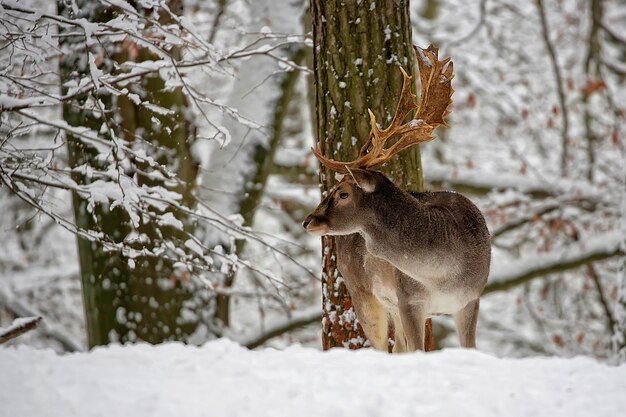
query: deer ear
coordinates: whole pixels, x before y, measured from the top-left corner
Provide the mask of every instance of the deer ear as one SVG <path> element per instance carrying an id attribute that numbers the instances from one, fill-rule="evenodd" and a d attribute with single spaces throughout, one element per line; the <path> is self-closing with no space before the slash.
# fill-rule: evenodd
<path id="1" fill-rule="evenodd" d="M 347 175 L 345 174 L 339 173 L 335 173 L 335 177 L 334 175 L 336 181 L 339 182 L 343 180 L 343 178 Z"/>
<path id="2" fill-rule="evenodd" d="M 366 170 L 358 169 L 350 169 L 349 172 L 350 176 L 352 177 L 359 188 L 366 192 L 370 193 L 375 191 L 377 182 L 375 175 L 370 172 Z"/>

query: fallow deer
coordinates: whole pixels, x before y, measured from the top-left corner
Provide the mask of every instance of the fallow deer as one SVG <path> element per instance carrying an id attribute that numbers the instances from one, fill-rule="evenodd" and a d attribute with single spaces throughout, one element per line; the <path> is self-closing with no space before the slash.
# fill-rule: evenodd
<path id="1" fill-rule="evenodd" d="M 426 318 L 441 314 L 453 314 L 461 345 L 465 347 L 475 347 L 475 336 L 480 296 L 486 284 L 489 272 L 491 252 L 489 233 L 484 219 L 478 208 L 464 196 L 449 191 L 408 193 L 398 187 L 383 174 L 371 169 L 388 161 L 395 155 L 412 146 L 430 141 L 435 128 L 444 124 L 452 94 L 453 67 L 449 59 L 439 61 L 437 48 L 431 46 L 426 49 L 415 47 L 421 83 L 421 97 L 419 106 L 411 89 L 411 79 L 402 68 L 403 86 L 396 112 L 389 127 L 384 130 L 378 129 L 374 115 L 370 110 L 371 132 L 369 142 L 362 147 L 355 161 L 341 162 L 323 157 L 321 147 L 312 150 L 317 159 L 330 170 L 346 174 L 302 224 L 311 235 L 336 235 L 338 267 L 350 292 L 357 316 L 373 346 L 381 350 L 387 350 L 388 321 L 392 320 L 395 330 L 394 352 L 424 350 L 424 327 Z M 403 122 L 414 109 L 416 114 L 407 123 Z"/>

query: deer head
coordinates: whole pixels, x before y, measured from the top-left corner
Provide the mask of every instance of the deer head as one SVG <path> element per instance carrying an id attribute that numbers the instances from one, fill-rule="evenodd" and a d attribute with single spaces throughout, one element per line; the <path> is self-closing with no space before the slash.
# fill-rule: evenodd
<path id="1" fill-rule="evenodd" d="M 350 170 L 350 175 L 344 175 L 340 181 L 328 194 L 313 212 L 306 219 L 303 224 L 309 233 L 316 235 L 345 235 L 360 232 L 360 226 L 367 214 L 364 208 L 371 206 L 371 196 L 384 185 L 389 185 L 390 182 L 382 173 L 355 168 Z"/>
<path id="2" fill-rule="evenodd" d="M 336 161 L 323 156 L 321 147 L 311 150 L 321 164 L 331 170 L 346 174 L 343 178 L 305 221 L 302 225 L 311 233 L 317 235 L 342 235 L 354 233 L 359 231 L 357 219 L 362 219 L 369 197 L 382 185 L 392 183 L 383 175 L 371 169 L 383 164 L 400 152 L 418 144 L 427 142 L 433 139 L 432 133 L 439 125 L 444 125 L 453 90 L 450 83 L 453 77 L 453 65 L 449 58 L 439 61 L 438 56 L 438 49 L 432 45 L 425 49 L 415 47 L 421 83 L 421 99 L 419 105 L 416 101 L 416 97 L 411 91 L 411 77 L 401 68 L 403 76 L 403 85 L 400 98 L 391 124 L 384 130 L 379 130 L 374 114 L 369 110 L 371 129 L 369 140 L 360 150 L 359 154 L 355 160 L 347 162 Z M 415 117 L 405 122 L 406 118 L 415 109 Z"/>

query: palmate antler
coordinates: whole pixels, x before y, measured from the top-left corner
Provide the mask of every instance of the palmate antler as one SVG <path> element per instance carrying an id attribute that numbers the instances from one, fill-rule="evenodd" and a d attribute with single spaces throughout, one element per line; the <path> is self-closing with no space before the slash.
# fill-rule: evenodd
<path id="1" fill-rule="evenodd" d="M 416 104 L 416 97 L 411 91 L 411 77 L 401 68 L 403 76 L 403 85 L 399 102 L 391 124 L 386 129 L 381 131 L 377 126 L 375 117 L 369 109 L 371 132 L 369 140 L 361 149 L 359 155 L 354 161 L 342 162 L 326 158 L 322 154 L 319 144 L 317 149 L 310 148 L 318 160 L 329 169 L 340 172 L 347 173 L 350 168 L 358 168 L 367 169 L 383 164 L 389 160 L 396 154 L 412 146 L 433 140 L 432 132 L 436 127 L 446 124 L 444 119 L 447 116 L 453 90 L 450 83 L 453 77 L 453 65 L 449 57 L 439 62 L 438 57 L 438 49 L 431 44 L 426 50 L 415 46 L 421 83 L 420 105 Z M 409 113 L 417 108 L 414 118 L 407 122 L 403 123 Z M 384 148 L 388 141 L 394 137 L 399 137 L 391 146 Z"/>

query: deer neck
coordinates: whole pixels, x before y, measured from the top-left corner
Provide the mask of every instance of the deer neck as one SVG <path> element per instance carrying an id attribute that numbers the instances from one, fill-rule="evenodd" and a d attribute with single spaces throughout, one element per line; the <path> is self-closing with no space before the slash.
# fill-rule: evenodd
<path id="1" fill-rule="evenodd" d="M 425 229 L 419 226 L 425 216 L 423 205 L 409 194 L 399 189 L 393 189 L 376 198 L 376 203 L 371 205 L 368 221 L 364 225 L 361 232 L 365 240 L 368 251 L 371 253 L 389 260 L 397 255 L 402 255 L 421 238 L 419 231 Z"/>

